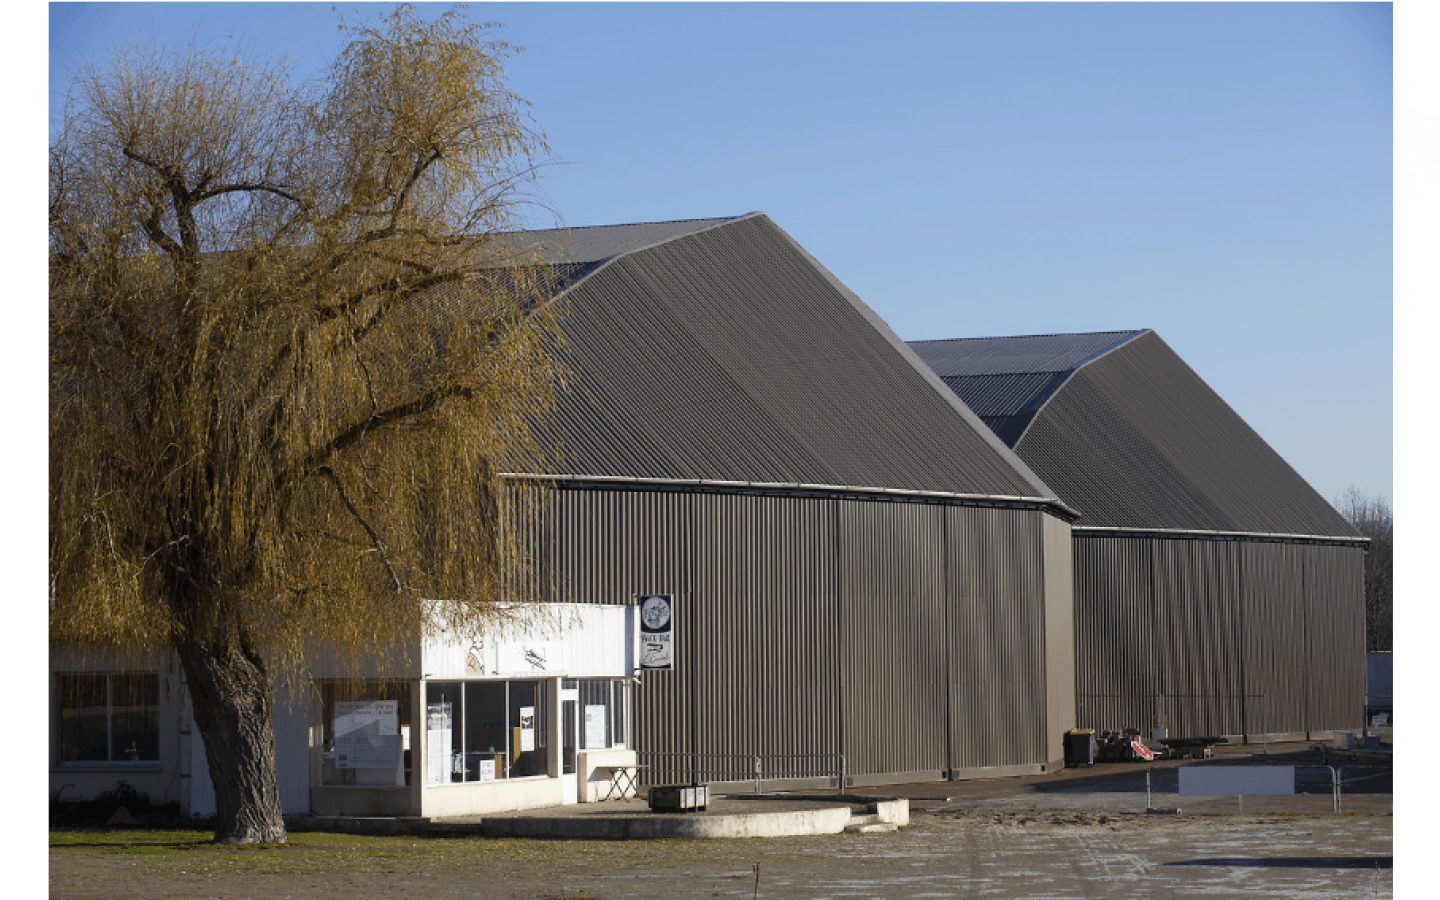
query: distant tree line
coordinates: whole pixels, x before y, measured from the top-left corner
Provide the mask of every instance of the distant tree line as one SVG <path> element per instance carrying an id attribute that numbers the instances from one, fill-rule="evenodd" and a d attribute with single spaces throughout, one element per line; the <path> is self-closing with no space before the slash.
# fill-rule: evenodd
<path id="1" fill-rule="evenodd" d="M 1393 646 L 1393 515 L 1389 501 L 1381 495 L 1370 495 L 1351 485 L 1335 502 L 1336 508 L 1362 535 L 1370 539 L 1365 561 L 1366 651 L 1391 651 Z"/>

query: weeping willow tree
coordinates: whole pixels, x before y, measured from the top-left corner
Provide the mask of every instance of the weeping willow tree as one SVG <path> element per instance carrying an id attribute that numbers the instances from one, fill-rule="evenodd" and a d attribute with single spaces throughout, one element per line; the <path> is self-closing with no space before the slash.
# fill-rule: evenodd
<path id="1" fill-rule="evenodd" d="M 285 63 L 229 46 L 136 46 L 78 70 L 50 152 L 50 637 L 55 647 L 173 649 L 185 674 L 216 792 L 218 841 L 241 843 L 285 840 L 275 770 L 273 711 L 277 678 L 306 671 L 319 651 L 353 662 L 438 626 L 473 633 L 494 622 L 515 548 L 501 522 L 498 472 L 525 470 L 537 453 L 528 427 L 550 404 L 564 375 L 545 353 L 558 337 L 542 301 L 553 288 L 547 268 L 505 239 L 534 201 L 535 170 L 549 151 L 524 102 L 507 88 L 505 66 L 515 49 L 451 13 L 429 23 L 405 6 L 375 23 L 346 27 L 349 42 L 324 77 L 295 85 Z"/>

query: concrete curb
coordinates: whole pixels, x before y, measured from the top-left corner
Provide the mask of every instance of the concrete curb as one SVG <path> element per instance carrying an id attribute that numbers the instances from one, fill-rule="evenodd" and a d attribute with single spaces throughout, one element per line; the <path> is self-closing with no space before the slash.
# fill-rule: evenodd
<path id="1" fill-rule="evenodd" d="M 479 828 L 488 837 L 517 837 L 614 840 L 676 838 L 708 839 L 840 834 L 851 819 L 851 810 L 847 807 L 833 807 L 815 810 L 699 816 L 654 814 L 629 816 L 541 817 L 505 817 L 484 819 Z"/>
<path id="2" fill-rule="evenodd" d="M 425 834 L 429 831 L 432 823 L 431 818 L 419 816 L 375 817 L 318 816 L 284 816 L 286 830 L 292 832 L 326 832 L 384 836 Z"/>

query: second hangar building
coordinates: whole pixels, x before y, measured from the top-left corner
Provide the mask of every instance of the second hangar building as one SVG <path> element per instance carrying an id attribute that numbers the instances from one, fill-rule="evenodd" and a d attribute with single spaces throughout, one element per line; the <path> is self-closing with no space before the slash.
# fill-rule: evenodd
<path id="1" fill-rule="evenodd" d="M 1087 728 L 1167 728 L 1172 735 L 1306 738 L 1360 726 L 1364 699 L 1363 538 L 1153 332 L 1136 331 L 911 342 L 911 347 L 1080 517 L 1074 522 L 1077 721 Z"/>

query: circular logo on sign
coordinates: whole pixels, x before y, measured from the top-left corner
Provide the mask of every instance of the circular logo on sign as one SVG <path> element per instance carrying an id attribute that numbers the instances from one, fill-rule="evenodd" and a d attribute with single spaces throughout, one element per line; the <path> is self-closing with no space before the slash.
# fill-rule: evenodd
<path id="1" fill-rule="evenodd" d="M 661 629 L 669 622 L 671 615 L 670 604 L 664 596 L 650 596 L 643 602 L 641 612 L 642 620 L 647 627 L 653 630 Z"/>

